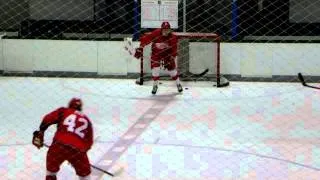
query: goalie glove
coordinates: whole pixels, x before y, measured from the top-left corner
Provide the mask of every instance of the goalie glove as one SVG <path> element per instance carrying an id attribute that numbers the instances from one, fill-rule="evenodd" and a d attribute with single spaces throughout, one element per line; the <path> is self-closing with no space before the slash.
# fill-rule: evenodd
<path id="1" fill-rule="evenodd" d="M 33 135 L 32 144 L 38 148 L 39 150 L 42 146 L 43 147 L 44 136 L 44 132 L 42 131 L 34 131 Z"/>
<path id="2" fill-rule="evenodd" d="M 134 55 L 135 58 L 140 59 L 143 55 L 143 48 L 141 47 L 138 48 L 137 47 Z"/>

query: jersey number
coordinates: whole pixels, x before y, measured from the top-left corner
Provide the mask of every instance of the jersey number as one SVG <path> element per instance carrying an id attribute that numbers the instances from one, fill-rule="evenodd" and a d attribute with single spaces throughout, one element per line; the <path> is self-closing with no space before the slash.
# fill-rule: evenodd
<path id="1" fill-rule="evenodd" d="M 84 138 L 85 134 L 82 131 L 86 129 L 88 126 L 88 122 L 87 120 L 83 118 L 79 118 L 78 121 L 83 123 L 82 125 L 76 128 L 75 129 L 77 117 L 75 114 L 72 114 L 65 118 L 64 122 L 63 120 L 63 125 L 67 125 L 68 126 L 67 130 L 70 132 L 72 132 L 76 134 L 82 138 Z"/>

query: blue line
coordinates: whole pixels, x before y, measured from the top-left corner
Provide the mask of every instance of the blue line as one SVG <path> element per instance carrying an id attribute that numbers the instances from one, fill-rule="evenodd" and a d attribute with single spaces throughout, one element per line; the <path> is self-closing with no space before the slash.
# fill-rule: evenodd
<path id="1" fill-rule="evenodd" d="M 232 40 L 236 40 L 238 36 L 238 11 L 237 0 L 233 0 L 232 3 L 232 19 L 231 26 Z"/>
<path id="2" fill-rule="evenodd" d="M 139 4 L 138 0 L 134 0 L 134 26 L 133 39 L 134 41 L 139 39 L 139 19 L 138 21 L 139 14 L 138 10 Z"/>

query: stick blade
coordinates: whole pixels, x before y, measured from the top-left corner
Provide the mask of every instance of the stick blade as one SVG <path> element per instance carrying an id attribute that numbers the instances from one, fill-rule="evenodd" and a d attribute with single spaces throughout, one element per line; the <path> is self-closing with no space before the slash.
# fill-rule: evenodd
<path id="1" fill-rule="evenodd" d="M 122 167 L 120 168 L 114 172 L 113 173 L 114 177 L 120 176 L 124 170 L 124 167 Z"/>

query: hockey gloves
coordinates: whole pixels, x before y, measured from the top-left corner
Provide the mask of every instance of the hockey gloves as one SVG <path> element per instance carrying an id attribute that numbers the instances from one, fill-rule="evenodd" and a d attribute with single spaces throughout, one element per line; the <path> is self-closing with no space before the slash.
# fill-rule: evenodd
<path id="1" fill-rule="evenodd" d="M 138 48 L 137 47 L 134 55 L 135 58 L 140 59 L 143 55 L 143 48 L 141 47 Z"/>
<path id="2" fill-rule="evenodd" d="M 32 144 L 38 148 L 39 150 L 42 146 L 43 148 L 44 136 L 44 132 L 42 131 L 34 131 L 33 135 Z"/>

